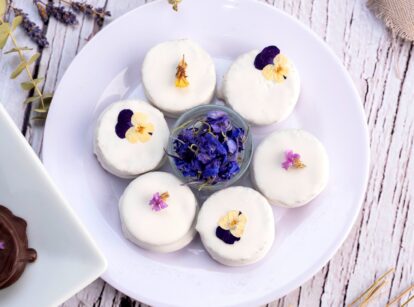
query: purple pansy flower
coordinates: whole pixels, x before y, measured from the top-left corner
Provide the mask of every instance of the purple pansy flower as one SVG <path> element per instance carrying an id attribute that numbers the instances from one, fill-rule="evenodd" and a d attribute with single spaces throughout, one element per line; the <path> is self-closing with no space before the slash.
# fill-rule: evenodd
<path id="1" fill-rule="evenodd" d="M 133 111 L 129 109 L 124 109 L 119 113 L 116 126 L 115 127 L 115 131 L 119 138 L 124 139 L 127 131 L 129 131 L 127 130 L 133 126 L 133 125 L 131 121 L 133 115 Z"/>
<path id="2" fill-rule="evenodd" d="M 256 69 L 261 70 L 263 70 L 266 65 L 273 64 L 274 57 L 275 58 L 280 52 L 280 51 L 278 47 L 272 45 L 272 46 L 265 47 L 256 57 L 254 61 L 254 65 Z"/>
<path id="3" fill-rule="evenodd" d="M 287 150 L 286 152 L 285 150 L 285 159 L 283 163 L 282 164 L 282 169 L 283 167 L 286 171 L 287 170 L 292 167 L 297 168 L 302 168 L 305 166 L 300 160 L 301 156 L 299 154 L 295 153 L 291 150 Z"/>
<path id="4" fill-rule="evenodd" d="M 5 248 L 5 242 L 4 241 L 0 241 L 0 250 L 4 250 Z"/>
<path id="5" fill-rule="evenodd" d="M 169 193 L 167 192 L 165 192 L 161 194 L 157 192 L 152 196 L 152 197 L 149 203 L 151 206 L 153 211 L 159 211 L 168 207 L 168 205 L 166 202 L 166 201 L 169 197 Z"/>

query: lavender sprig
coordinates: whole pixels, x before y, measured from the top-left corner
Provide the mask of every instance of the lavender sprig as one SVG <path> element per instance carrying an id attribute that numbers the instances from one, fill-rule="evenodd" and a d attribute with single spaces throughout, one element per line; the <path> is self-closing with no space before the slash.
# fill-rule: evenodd
<path id="1" fill-rule="evenodd" d="M 49 46 L 49 43 L 46 37 L 40 27 L 30 20 L 27 13 L 26 13 L 22 10 L 17 8 L 13 8 L 13 9 L 15 16 L 20 16 L 22 17 L 22 21 L 21 26 L 22 26 L 24 30 L 33 42 L 37 44 L 41 49 Z"/>
<path id="2" fill-rule="evenodd" d="M 94 19 L 97 25 L 101 27 L 104 23 L 105 17 L 111 17 L 111 12 L 107 11 L 102 7 L 98 7 L 96 8 L 91 5 L 84 2 L 72 1 L 66 1 L 62 1 L 66 3 L 71 7 L 74 12 L 78 13 L 82 13 L 87 17 Z"/>
<path id="3" fill-rule="evenodd" d="M 50 0 L 46 3 L 41 0 L 33 0 L 37 7 L 40 15 L 42 19 L 45 24 L 47 23 L 50 17 L 54 17 L 57 21 L 67 25 L 77 25 L 78 21 L 76 15 L 71 11 L 67 9 L 63 6 L 58 5 L 54 5 L 54 1 Z"/>
<path id="4" fill-rule="evenodd" d="M 67 10 L 64 6 L 54 5 L 53 1 L 49 1 L 46 5 L 46 11 L 48 15 L 53 17 L 58 21 L 66 25 L 76 25 L 79 23 L 75 14 L 69 10 Z"/>

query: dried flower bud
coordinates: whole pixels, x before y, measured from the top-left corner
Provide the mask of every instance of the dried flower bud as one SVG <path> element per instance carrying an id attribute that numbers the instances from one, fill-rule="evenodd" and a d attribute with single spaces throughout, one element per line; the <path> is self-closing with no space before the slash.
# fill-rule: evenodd
<path id="1" fill-rule="evenodd" d="M 176 87 L 180 88 L 184 88 L 188 86 L 189 84 L 186 73 L 187 63 L 186 64 L 184 54 L 183 56 L 179 63 L 177 67 L 176 75 L 176 79 L 175 83 Z"/>
<path id="2" fill-rule="evenodd" d="M 28 14 L 27 14 L 22 10 L 17 8 L 13 8 L 14 14 L 17 16 L 22 16 L 22 21 L 21 25 L 25 31 L 32 41 L 36 43 L 39 47 L 40 48 L 45 48 L 49 46 L 49 43 L 42 30 L 33 22 L 29 19 Z"/>
<path id="3" fill-rule="evenodd" d="M 48 15 L 53 17 L 58 21 L 66 25 L 77 25 L 78 21 L 76 15 L 72 12 L 66 9 L 62 6 L 55 6 L 52 2 L 48 2 L 46 5 L 46 11 Z"/>

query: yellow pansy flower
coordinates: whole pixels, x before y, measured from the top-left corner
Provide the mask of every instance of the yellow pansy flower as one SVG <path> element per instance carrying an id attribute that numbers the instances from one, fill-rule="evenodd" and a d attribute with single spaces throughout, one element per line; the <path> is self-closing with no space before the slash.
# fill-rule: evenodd
<path id="1" fill-rule="evenodd" d="M 220 227 L 225 230 L 229 230 L 232 235 L 237 238 L 240 238 L 243 234 L 247 220 L 247 217 L 241 211 L 235 210 L 231 210 L 226 213 L 219 221 L 219 227 Z"/>
<path id="2" fill-rule="evenodd" d="M 262 71 L 263 75 L 268 80 L 276 81 L 274 82 L 280 83 L 284 81 L 289 73 L 288 60 L 284 55 L 280 54 L 278 54 L 274 59 L 273 64 L 269 64 L 264 67 Z"/>
<path id="3" fill-rule="evenodd" d="M 139 141 L 143 143 L 149 141 L 154 131 L 154 125 L 148 121 L 148 116 L 139 112 L 133 114 L 131 119 L 132 127 L 128 129 L 125 135 L 126 139 L 131 143 L 136 143 Z"/>

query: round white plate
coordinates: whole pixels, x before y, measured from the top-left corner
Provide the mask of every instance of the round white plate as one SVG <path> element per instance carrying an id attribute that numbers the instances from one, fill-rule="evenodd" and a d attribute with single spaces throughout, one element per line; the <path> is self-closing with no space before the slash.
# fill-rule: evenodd
<path id="1" fill-rule="evenodd" d="M 347 73 L 333 54 L 324 43 L 297 21 L 285 14 L 264 4 L 248 0 L 198 0 L 184 1 L 176 14 L 165 0 L 146 5 L 129 13 L 110 24 L 83 49 L 69 67 L 56 92 L 46 125 L 43 158 L 46 167 L 108 259 L 108 269 L 103 278 L 122 292 L 145 303 L 158 306 L 250 306 L 265 303 L 287 294 L 315 274 L 333 255 L 345 239 L 359 212 L 367 181 L 369 153 L 367 131 L 361 101 Z M 241 53 L 275 44 L 296 63 L 302 82 L 301 97 L 293 114 L 281 125 L 253 130 L 256 143 L 271 130 L 289 127 L 304 128 L 317 136 L 327 148 L 331 164 L 331 177 L 327 189 L 309 205 L 298 209 L 274 208 L 276 224 L 276 240 L 268 256 L 257 264 L 241 268 L 224 267 L 210 259 L 198 239 L 179 252 L 163 255 L 145 251 L 128 242 L 122 235 L 117 208 L 118 199 L 129 181 L 116 178 L 102 170 L 92 153 L 94 125 L 99 114 L 108 104 L 127 97 L 143 97 L 140 76 L 141 63 L 147 50 L 158 42 L 178 38 L 191 38 L 203 46 L 216 60 L 219 80 L 231 61 Z"/>

